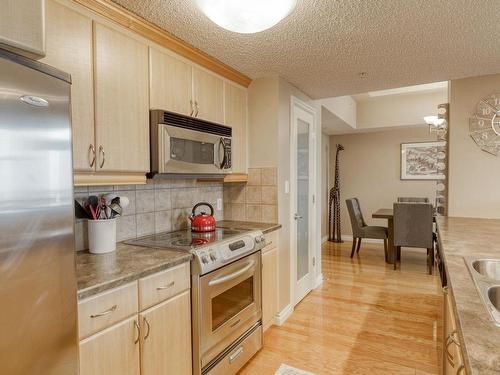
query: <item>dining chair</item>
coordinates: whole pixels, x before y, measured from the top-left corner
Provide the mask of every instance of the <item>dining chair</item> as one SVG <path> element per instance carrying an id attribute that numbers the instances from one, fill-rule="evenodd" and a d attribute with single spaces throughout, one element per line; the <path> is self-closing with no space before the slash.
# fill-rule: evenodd
<path id="1" fill-rule="evenodd" d="M 398 203 L 428 203 L 430 202 L 429 198 L 425 197 L 398 197 L 397 200 Z"/>
<path id="2" fill-rule="evenodd" d="M 401 247 L 423 248 L 427 250 L 427 258 L 428 272 L 432 275 L 434 260 L 434 250 L 433 246 L 434 242 L 433 227 L 433 206 L 429 203 L 394 203 L 394 245 L 396 249 L 396 255 L 394 265 L 394 269 L 396 269 L 398 260 L 400 261 L 401 257 Z"/>
<path id="3" fill-rule="evenodd" d="M 369 239 L 382 239 L 384 242 L 384 247 L 385 257 L 387 260 L 388 230 L 386 227 L 378 226 L 371 226 L 367 225 L 363 217 L 358 198 L 351 198 L 346 200 L 346 203 L 351 222 L 353 237 L 353 241 L 351 255 L 350 257 L 353 258 L 355 252 L 359 253 L 362 238 Z"/>

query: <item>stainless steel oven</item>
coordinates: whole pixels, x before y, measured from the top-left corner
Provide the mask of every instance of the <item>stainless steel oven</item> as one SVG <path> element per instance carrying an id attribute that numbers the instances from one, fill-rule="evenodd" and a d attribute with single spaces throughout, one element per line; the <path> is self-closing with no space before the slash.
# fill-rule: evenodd
<path id="1" fill-rule="evenodd" d="M 226 126 L 161 110 L 151 110 L 150 115 L 151 174 L 226 174 L 231 172 L 231 165 L 232 129 Z"/>
<path id="2" fill-rule="evenodd" d="M 261 301 L 261 252 L 258 251 L 212 272 L 202 276 L 193 276 L 193 310 L 195 326 L 193 327 L 194 357 L 200 360 L 195 362 L 195 374 L 204 373 L 213 373 L 209 370 L 216 366 L 222 357 L 226 355 L 225 351 L 242 336 L 258 337 L 249 333 L 254 331 L 256 325 L 260 326 L 262 310 Z M 230 363 L 236 361 L 237 357 L 244 354 L 244 342 L 240 348 L 236 348 L 235 352 L 229 355 Z"/>

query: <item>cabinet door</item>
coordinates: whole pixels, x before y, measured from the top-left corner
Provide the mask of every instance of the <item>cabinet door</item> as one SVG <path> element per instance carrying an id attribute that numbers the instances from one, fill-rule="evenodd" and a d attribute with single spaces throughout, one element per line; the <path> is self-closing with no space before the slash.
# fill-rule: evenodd
<path id="1" fill-rule="evenodd" d="M 142 333 L 143 338 L 142 343 L 141 355 L 142 375 L 155 375 L 159 374 L 168 375 L 190 375 L 192 371 L 191 342 L 191 323 L 190 300 L 190 292 L 189 290 L 173 298 L 151 308 L 140 314 Z"/>
<path id="2" fill-rule="evenodd" d="M 272 324 L 272 320 L 278 310 L 278 281 L 277 247 L 268 251 L 262 255 L 262 319 L 264 328 L 268 328 L 268 326 Z"/>
<path id="3" fill-rule="evenodd" d="M 194 98 L 197 104 L 198 111 L 196 117 L 209 121 L 219 123 L 223 123 L 224 119 L 223 107 L 223 80 L 215 75 L 193 66 L 193 76 Z"/>
<path id="4" fill-rule="evenodd" d="M 190 116 L 193 110 L 192 101 L 193 96 L 192 89 L 192 67 L 187 63 L 160 51 L 154 47 L 150 47 L 150 108 L 166 110 Z"/>
<path id="5" fill-rule="evenodd" d="M 140 41 L 95 22 L 95 100 L 96 122 L 97 171 L 114 172 L 144 172 L 149 171 L 149 131 L 148 68 L 148 47 Z"/>
<path id="6" fill-rule="evenodd" d="M 246 90 L 229 83 L 225 82 L 224 85 L 225 111 L 225 124 L 232 127 L 232 171 L 235 173 L 247 173 L 247 117 L 247 94 Z"/>
<path id="7" fill-rule="evenodd" d="M 42 61 L 61 70 L 71 74 L 72 81 L 71 90 L 72 125 L 73 147 L 73 166 L 75 171 L 94 171 L 95 167 L 94 155 L 94 118 L 93 85 L 92 40 L 92 20 L 54 1 L 46 1 L 46 56 Z"/>
<path id="8" fill-rule="evenodd" d="M 137 315 L 118 324 L 96 334 L 80 342 L 80 375 L 108 375 L 112 374 L 129 375 L 140 375 L 139 333 L 137 327 Z"/>

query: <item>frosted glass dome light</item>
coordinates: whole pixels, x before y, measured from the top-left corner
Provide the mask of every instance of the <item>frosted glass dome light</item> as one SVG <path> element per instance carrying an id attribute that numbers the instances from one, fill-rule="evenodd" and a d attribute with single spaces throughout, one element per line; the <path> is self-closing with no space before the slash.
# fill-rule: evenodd
<path id="1" fill-rule="evenodd" d="M 291 13 L 296 6 L 297 0 L 194 0 L 198 7 L 208 18 L 218 25 L 228 30 L 239 33 L 256 33 L 268 29 L 275 25 Z"/>

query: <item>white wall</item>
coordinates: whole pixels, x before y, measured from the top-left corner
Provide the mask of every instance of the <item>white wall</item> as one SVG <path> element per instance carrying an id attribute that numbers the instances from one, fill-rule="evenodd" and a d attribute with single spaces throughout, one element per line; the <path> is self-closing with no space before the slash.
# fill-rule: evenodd
<path id="1" fill-rule="evenodd" d="M 321 186 L 320 190 L 321 198 L 320 200 L 321 204 L 321 234 L 322 240 L 328 236 L 328 214 L 329 192 L 329 175 L 334 164 L 330 164 L 329 148 L 330 148 L 329 140 L 329 136 L 323 133 L 321 136 Z"/>
<path id="2" fill-rule="evenodd" d="M 357 124 L 356 128 L 359 130 L 363 129 L 386 128 L 399 126 L 420 125 L 425 124 L 423 117 L 437 114 L 437 106 L 443 103 L 447 103 L 448 99 L 446 90 L 439 90 L 441 91 L 416 93 L 375 97 L 358 101 L 357 106 Z"/>
<path id="3" fill-rule="evenodd" d="M 500 218 L 500 158 L 482 151 L 469 136 L 469 119 L 476 111 L 476 106 L 479 101 L 500 90 L 500 74 L 452 80 L 449 87 L 450 94 L 449 164 L 449 216 L 455 216 L 489 218 Z"/>
<path id="4" fill-rule="evenodd" d="M 342 144 L 346 149 L 340 152 L 340 170 L 341 212 L 342 234 L 352 234 L 350 222 L 345 202 L 347 198 L 357 197 L 360 201 L 365 220 L 370 225 L 388 225 L 385 220 L 371 218 L 372 213 L 381 208 L 391 208 L 398 196 L 405 196 L 428 197 L 433 202 L 435 198 L 436 182 L 432 181 L 400 180 L 400 144 L 408 142 L 418 142 L 435 140 L 435 135 L 430 135 L 427 128 L 408 128 L 410 129 L 382 131 L 347 135 L 330 136 L 330 169 L 334 169 L 336 148 L 337 143 Z M 330 188 L 333 184 L 334 174 L 330 173 Z"/>
<path id="5" fill-rule="evenodd" d="M 311 105 L 313 101 L 298 89 L 280 77 L 268 77 L 253 80 L 248 92 L 249 102 L 249 167 L 278 166 L 278 221 L 282 226 L 280 234 L 279 267 L 279 309 L 283 310 L 291 303 L 290 230 L 290 195 L 285 192 L 285 183 L 290 180 L 290 127 L 291 97 L 293 96 Z M 321 137 L 319 137 L 317 153 L 318 169 L 321 164 Z M 321 208 L 318 203 L 317 221 L 319 226 L 321 218 Z M 315 271 L 320 270 L 320 259 L 318 259 Z M 316 132 L 320 134 L 320 124 L 318 120 Z M 317 240 L 318 247 L 317 252 L 318 254 L 320 241 Z M 321 231 L 318 231 L 317 236 L 321 237 Z"/>

